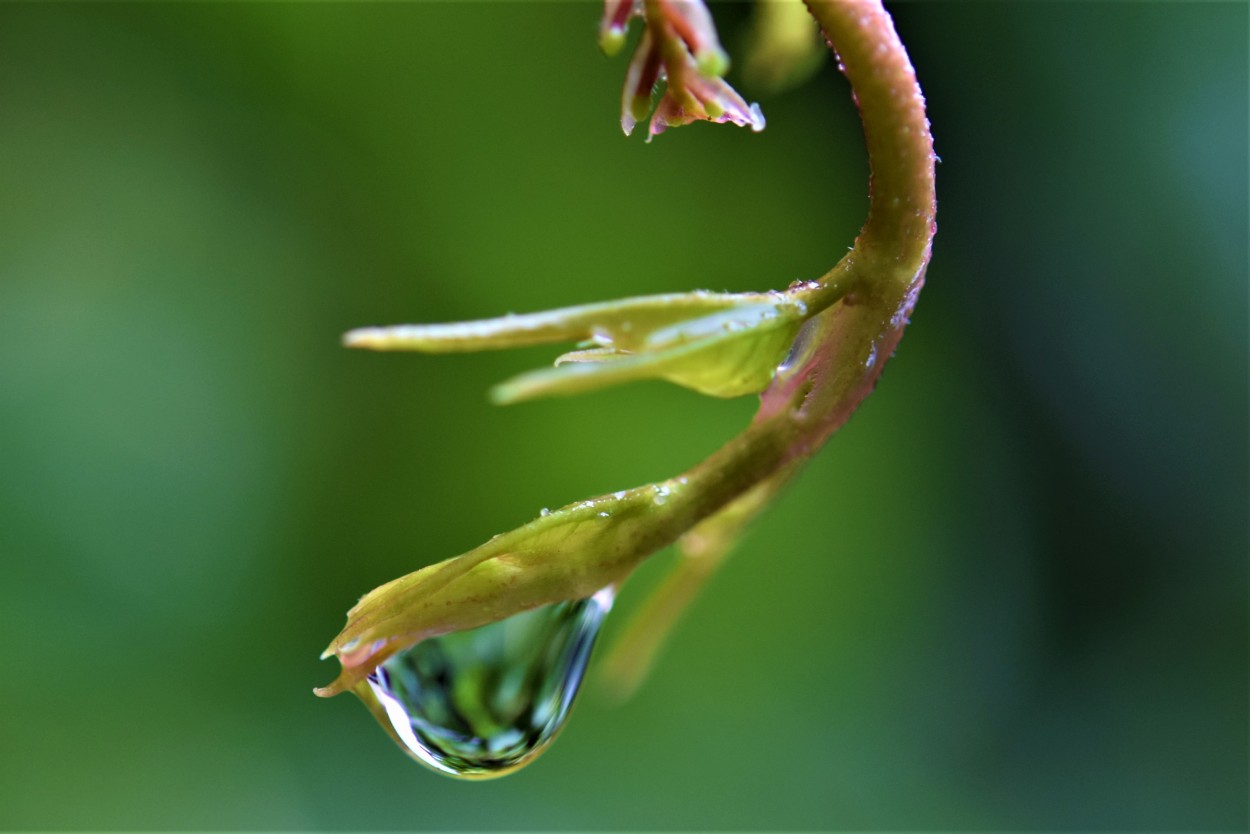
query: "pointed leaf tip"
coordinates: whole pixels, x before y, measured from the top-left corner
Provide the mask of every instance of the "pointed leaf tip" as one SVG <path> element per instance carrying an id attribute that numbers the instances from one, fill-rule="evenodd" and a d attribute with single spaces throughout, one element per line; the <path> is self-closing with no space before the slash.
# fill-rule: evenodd
<path id="1" fill-rule="evenodd" d="M 384 331 L 380 328 L 366 327 L 354 329 L 343 334 L 341 339 L 343 347 L 354 348 L 376 348 L 384 339 Z"/>
<path id="2" fill-rule="evenodd" d="M 356 687 L 381 663 L 425 638 L 475 628 L 551 603 L 586 598 L 626 577 L 645 557 L 681 532 L 677 525 L 667 540 L 656 536 L 667 520 L 689 510 L 684 506 L 685 484 L 678 481 L 647 485 L 586 500 L 543 514 L 521 527 L 495 537 L 463 555 L 424 568 L 372 590 L 349 612 L 347 624 L 331 644 L 342 668 L 332 683 L 314 690 L 319 697 L 329 697 Z M 654 499 L 662 491 L 664 502 Z"/>

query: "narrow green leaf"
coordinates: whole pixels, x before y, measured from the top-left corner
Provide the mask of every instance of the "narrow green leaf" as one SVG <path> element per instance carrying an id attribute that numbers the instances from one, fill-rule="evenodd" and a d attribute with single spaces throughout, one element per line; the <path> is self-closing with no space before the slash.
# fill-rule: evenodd
<path id="1" fill-rule="evenodd" d="M 640 353 L 587 353 L 567 354 L 557 367 L 528 372 L 494 387 L 490 395 L 496 403 L 507 404 L 540 397 L 578 394 L 614 385 L 646 379 L 663 379 L 711 396 L 732 397 L 759 392 L 768 385 L 794 339 L 805 317 L 801 304 L 767 304 L 729 310 L 683 322 L 652 332 Z"/>
<path id="2" fill-rule="evenodd" d="M 696 291 L 695 292 L 636 297 L 526 314 L 511 314 L 495 318 L 442 324 L 402 325 L 357 328 L 343 336 L 345 346 L 385 351 L 411 351 L 431 353 L 464 352 L 513 348 L 547 343 L 591 340 L 602 346 L 613 345 L 625 349 L 635 349 L 654 331 L 682 321 L 722 310 L 769 301 L 773 296 L 753 293 L 731 294 Z"/>
<path id="3" fill-rule="evenodd" d="M 683 478 L 604 495 L 544 514 L 521 527 L 495 537 L 466 554 L 424 568 L 374 589 L 348 612 L 348 623 L 322 655 L 337 656 L 343 667 L 337 679 L 316 693 L 327 697 L 357 686 L 383 660 L 426 637 L 473 628 L 549 603 L 591 596 L 602 588 L 624 579 L 643 558 L 673 540 L 688 526 L 689 495 Z"/>

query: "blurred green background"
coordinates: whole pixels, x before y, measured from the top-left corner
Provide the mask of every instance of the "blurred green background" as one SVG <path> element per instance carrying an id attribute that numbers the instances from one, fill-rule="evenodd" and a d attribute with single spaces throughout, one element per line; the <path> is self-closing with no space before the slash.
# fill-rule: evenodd
<path id="1" fill-rule="evenodd" d="M 460 552 L 553 506 L 680 472 L 747 422 L 753 403 L 712 401 L 659 383 L 500 410 L 484 402 L 488 385 L 553 357 L 552 350 L 439 358 L 345 352 L 337 336 L 354 325 L 469 318 L 656 291 L 762 289 L 821 274 L 850 244 L 866 209 L 863 148 L 846 86 L 829 63 L 807 87 L 763 99 L 765 133 L 695 124 L 646 143 L 621 138 L 616 107 L 626 62 L 596 53 L 597 4 L 530 3 L 4 4 L 0 9 L 0 621 L 12 650 L 0 676 L 0 828 L 500 829 L 1245 828 L 1247 815 L 1247 6 L 1234 3 L 913 3 L 893 7 L 931 106 L 939 165 L 939 239 L 915 319 L 878 391 L 773 509 L 696 604 L 637 699 L 615 708 L 588 688 L 564 737 L 534 766 L 499 783 L 459 784 L 409 763 L 352 698 L 314 699 L 336 666 L 316 659 L 357 597 L 381 581 Z M 726 46 L 740 51 L 747 6 L 716 7 Z M 634 607 L 666 556 L 625 589 L 618 611 Z"/>

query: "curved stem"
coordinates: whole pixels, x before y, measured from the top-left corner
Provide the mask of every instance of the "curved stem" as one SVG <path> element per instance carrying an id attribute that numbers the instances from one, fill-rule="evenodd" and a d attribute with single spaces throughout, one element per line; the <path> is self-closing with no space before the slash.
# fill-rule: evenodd
<path id="1" fill-rule="evenodd" d="M 870 207 L 867 222 L 855 246 L 860 250 L 887 248 L 894 254 L 926 259 L 935 228 L 934 152 L 922 94 L 910 62 L 894 28 L 892 19 L 877 0 L 804 0 L 823 29 L 851 86 L 863 120 L 870 167 Z"/>
<path id="2" fill-rule="evenodd" d="M 761 406 L 751 427 L 697 467 L 690 474 L 707 474 L 711 493 L 733 490 L 726 482 L 753 483 L 788 463 L 810 455 L 843 423 L 872 388 L 900 338 L 921 287 L 935 229 L 934 152 L 923 99 L 909 59 L 890 18 L 878 0 L 804 0 L 820 24 L 850 84 L 863 121 L 871 175 L 869 216 L 852 250 L 823 278 L 796 293 L 814 305 L 839 300 L 805 326 L 790 358 L 761 398 Z"/>
<path id="3" fill-rule="evenodd" d="M 870 168 L 869 215 L 853 249 L 857 256 L 873 258 L 876 283 L 889 276 L 880 274 L 891 264 L 897 280 L 910 284 L 927 263 L 935 227 L 934 151 L 923 97 L 907 54 L 889 16 L 878 0 L 804 0 L 811 14 L 818 21 L 850 85 L 863 122 Z"/>
<path id="4" fill-rule="evenodd" d="M 717 543 L 716 558 L 693 566 L 680 565 L 658 600 L 642 611 L 609 657 L 609 671 L 624 696 L 646 673 L 668 625 L 731 546 L 733 538 L 836 429 L 843 424 L 873 387 L 902 333 L 922 282 L 935 230 L 934 155 L 922 97 L 907 56 L 890 19 L 877 0 L 806 0 L 808 8 L 820 23 L 850 82 L 863 119 L 871 173 L 869 216 L 853 248 L 824 278 L 790 289 L 790 293 L 821 313 L 806 323 L 788 359 L 761 398 L 760 408 L 750 427 L 676 481 L 682 485 L 676 497 L 680 506 L 665 522 L 673 538 L 696 523 L 695 530 L 726 531 Z"/>

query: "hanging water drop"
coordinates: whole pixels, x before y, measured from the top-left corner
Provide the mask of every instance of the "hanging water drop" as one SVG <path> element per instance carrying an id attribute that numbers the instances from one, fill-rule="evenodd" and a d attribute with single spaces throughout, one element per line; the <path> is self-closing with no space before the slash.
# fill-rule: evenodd
<path id="1" fill-rule="evenodd" d="M 395 737 L 416 759 L 440 772 L 462 778 L 487 778 L 502 775 L 531 762 L 555 737 L 567 719 L 585 673 L 593 645 L 613 599 L 613 590 L 607 587 L 590 598 L 544 606 L 483 627 L 427 639 L 389 658 L 368 676 L 368 690 L 358 690 L 382 721 L 389 721 Z"/>

